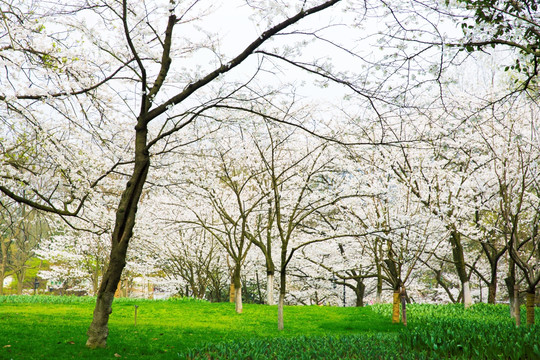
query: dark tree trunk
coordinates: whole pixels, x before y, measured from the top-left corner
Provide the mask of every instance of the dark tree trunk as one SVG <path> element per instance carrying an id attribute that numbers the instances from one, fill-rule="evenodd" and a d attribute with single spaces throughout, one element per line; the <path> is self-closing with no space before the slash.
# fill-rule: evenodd
<path id="1" fill-rule="evenodd" d="M 453 259 L 457 273 L 459 277 L 461 284 L 463 296 L 463 301 L 465 308 L 469 307 L 472 303 L 470 292 L 470 288 L 469 279 L 466 270 L 463 247 L 461 241 L 461 234 L 454 229 L 452 229 L 449 239 L 452 247 L 452 251 Z"/>
<path id="2" fill-rule="evenodd" d="M 133 173 L 121 197 L 117 211 L 115 225 L 111 241 L 110 261 L 106 271 L 103 276 L 98 292 L 92 322 L 87 333 L 88 337 L 86 345 L 91 348 L 105 347 L 107 342 L 109 317 L 112 312 L 112 303 L 124 268 L 126 264 L 126 256 L 128 245 L 133 233 L 137 208 L 147 176 L 150 162 L 148 152 L 146 148 L 147 131 L 145 126 L 136 126 L 135 152 L 135 161 Z"/>
<path id="3" fill-rule="evenodd" d="M 358 307 L 362 307 L 365 305 L 364 304 L 365 284 L 363 283 L 362 279 L 356 279 L 357 284 L 354 290 L 355 290 L 356 300 L 356 306 Z"/>
<path id="4" fill-rule="evenodd" d="M 535 324 L 535 307 L 536 289 L 534 285 L 530 285 L 527 289 L 526 298 L 526 325 L 531 326 Z"/>
<path id="5" fill-rule="evenodd" d="M 127 250 L 127 244 L 124 246 L 118 246 L 111 250 L 110 262 L 108 268 L 103 277 L 101 285 L 98 292 L 95 309 L 93 315 L 93 320 L 87 333 L 88 337 L 86 345 L 91 348 L 102 347 L 106 346 L 108 334 L 108 321 L 109 317 L 112 312 L 112 304 L 117 287 L 120 281 L 121 275 L 125 265 L 125 258 Z"/>
<path id="6" fill-rule="evenodd" d="M 286 275 L 285 270 L 286 269 L 282 268 L 280 274 L 280 289 L 278 305 L 278 330 L 280 331 L 284 329 L 284 300 L 286 292 Z"/>
<path id="7" fill-rule="evenodd" d="M 496 252 L 495 248 L 484 243 L 482 243 L 482 248 L 490 264 L 491 276 L 490 280 L 488 284 L 488 304 L 495 304 L 496 300 L 497 291 L 498 271 L 498 264 L 500 259 L 506 251 L 506 247 L 498 252 Z"/>
<path id="8" fill-rule="evenodd" d="M 488 287 L 488 303 L 491 304 L 495 304 L 496 298 L 497 285 L 496 280 L 497 282 L 496 278 L 494 279 L 492 279 Z"/>
<path id="9" fill-rule="evenodd" d="M 519 302 L 519 300 L 514 297 L 516 284 L 515 263 L 510 257 L 509 262 L 509 276 L 505 279 L 505 283 L 507 288 L 509 299 L 510 316 L 513 318 L 516 318 L 515 309 L 515 304 L 516 300 Z"/>

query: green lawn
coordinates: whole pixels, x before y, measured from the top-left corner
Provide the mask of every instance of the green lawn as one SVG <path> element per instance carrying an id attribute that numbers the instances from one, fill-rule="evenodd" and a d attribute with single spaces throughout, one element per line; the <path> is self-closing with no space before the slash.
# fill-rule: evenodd
<path id="1" fill-rule="evenodd" d="M 115 302 L 110 320 L 110 334 L 107 349 L 90 350 L 85 347 L 86 335 L 94 304 L 92 298 L 48 297 L 0 297 L 0 359 L 252 359 L 369 359 L 376 358 L 431 359 L 436 358 L 493 359 L 540 359 L 540 329 L 538 325 L 516 329 L 508 315 L 508 307 L 503 305 L 492 306 L 480 304 L 465 311 L 461 305 L 414 305 L 409 307 L 407 329 L 399 324 L 391 325 L 389 304 L 359 308 L 348 308 L 308 306 L 285 307 L 285 331 L 277 332 L 277 306 L 244 304 L 244 314 L 235 314 L 233 304 L 225 303 L 215 304 L 190 300 L 152 301 L 121 299 Z M 138 306 L 137 326 L 134 325 L 134 305 Z"/>
<path id="2" fill-rule="evenodd" d="M 363 333 L 397 332 L 400 327 L 391 325 L 386 318 L 368 308 L 342 308 L 313 306 L 301 307 L 285 307 L 285 331 L 277 332 L 277 307 L 245 304 L 243 314 L 235 314 L 234 304 L 224 303 L 217 304 L 191 301 L 131 301 L 123 299 L 113 304 L 113 312 L 110 318 L 110 332 L 107 349 L 89 350 L 85 348 L 86 335 L 93 309 L 93 302 L 68 304 L 34 303 L 0 303 L 0 359 L 25 359 L 114 358 L 115 353 L 125 358 L 139 359 L 145 357 L 155 359 L 181 358 L 177 354 L 206 343 L 214 343 L 257 338 L 340 335 Z M 134 326 L 134 305 L 138 305 L 136 326 Z"/>

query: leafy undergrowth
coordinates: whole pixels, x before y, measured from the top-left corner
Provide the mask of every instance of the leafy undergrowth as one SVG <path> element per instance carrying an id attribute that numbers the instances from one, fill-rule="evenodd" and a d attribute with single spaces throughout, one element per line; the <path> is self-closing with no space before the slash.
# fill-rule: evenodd
<path id="1" fill-rule="evenodd" d="M 415 304 L 408 307 L 408 327 L 400 332 L 399 341 L 402 347 L 402 352 L 415 352 L 418 356 L 432 359 L 441 358 L 487 359 L 540 359 L 540 325 L 516 327 L 509 315 L 508 305 L 497 305 L 477 304 L 467 309 L 459 304 L 440 306 L 428 304 Z M 390 305 L 377 305 L 372 308 L 383 315 L 390 316 L 391 309 Z M 535 317 L 540 319 L 540 308 L 536 308 Z M 522 308 L 522 323 L 525 323 L 525 309 Z"/>
<path id="2" fill-rule="evenodd" d="M 396 337 L 389 334 L 366 335 L 361 334 L 338 337 L 333 336 L 321 337 L 306 337 L 267 339 L 252 339 L 230 343 L 210 344 L 198 349 L 189 351 L 183 354 L 187 360 L 229 359 L 272 360 L 288 360 L 321 359 L 330 360 L 353 359 L 395 359 L 400 350 Z M 403 359 L 416 359 L 412 353 L 401 357 Z"/>
<path id="3" fill-rule="evenodd" d="M 277 359 L 446 359 L 540 359 L 540 329 L 538 325 L 531 327 L 524 326 L 517 328 L 509 317 L 508 306 L 479 304 L 465 310 L 462 305 L 439 305 L 416 304 L 408 306 L 408 326 L 397 333 L 361 334 L 343 336 L 286 338 L 272 339 L 256 339 L 207 345 L 184 353 L 183 357 L 190 360 L 215 359 L 248 359 L 252 360 Z M 391 316 L 391 304 L 372 305 L 372 310 L 390 320 Z M 538 318 L 540 309 L 536 309 Z"/>

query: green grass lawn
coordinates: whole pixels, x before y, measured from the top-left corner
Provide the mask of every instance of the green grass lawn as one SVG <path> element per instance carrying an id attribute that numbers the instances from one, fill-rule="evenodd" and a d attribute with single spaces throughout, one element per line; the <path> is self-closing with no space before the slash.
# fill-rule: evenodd
<path id="1" fill-rule="evenodd" d="M 0 303 L 0 359 L 62 359 L 77 358 L 90 359 L 115 358 L 115 354 L 130 359 L 150 358 L 155 359 L 181 358 L 178 354 L 207 343 L 216 343 L 258 338 L 341 335 L 364 333 L 379 333 L 398 332 L 399 326 L 392 326 L 385 317 L 366 308 L 342 308 L 313 306 L 299 307 L 285 307 L 285 331 L 277 332 L 277 307 L 245 304 L 243 314 L 235 314 L 233 303 L 211 303 L 191 301 L 131 301 L 123 299 L 114 303 L 109 325 L 110 331 L 107 349 L 89 350 L 85 348 L 86 334 L 92 315 L 94 302 L 66 304 L 42 303 Z M 138 305 L 136 327 L 134 323 L 134 305 Z"/>
<path id="2" fill-rule="evenodd" d="M 285 331 L 277 332 L 277 307 L 245 304 L 243 314 L 234 313 L 234 304 L 224 303 L 215 304 L 190 300 L 150 301 L 123 299 L 115 300 L 110 321 L 110 332 L 107 349 L 92 350 L 85 348 L 86 332 L 90 322 L 94 304 L 93 298 L 47 297 L 0 297 L 0 359 L 261 359 L 341 359 L 402 358 L 406 359 L 463 358 L 540 359 L 540 329 L 538 325 L 516 329 L 509 318 L 507 306 L 491 306 L 480 304 L 465 311 L 461 305 L 438 306 L 434 305 L 414 305 L 409 307 L 407 329 L 399 324 L 391 324 L 390 305 L 378 305 L 361 308 L 349 308 L 306 306 L 285 307 Z M 134 325 L 134 304 L 138 306 L 137 325 Z"/>

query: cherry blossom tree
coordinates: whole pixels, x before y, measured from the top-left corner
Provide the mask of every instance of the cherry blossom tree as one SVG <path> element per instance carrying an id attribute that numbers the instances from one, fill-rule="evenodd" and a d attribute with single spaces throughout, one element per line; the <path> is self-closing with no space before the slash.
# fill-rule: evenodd
<path id="1" fill-rule="evenodd" d="M 391 6 L 381 1 L 349 1 L 339 0 L 288 2 L 284 6 L 262 0 L 236 4 L 199 1 L 190 3 L 160 0 L 152 2 L 123 0 L 66 2 L 50 7 L 48 3 L 34 2 L 31 9 L 22 2 L 3 12 L 8 23 L 0 50 L 5 66 L 1 78 L 11 85 L 0 97 L 7 110 L 0 115 L 9 126 L 2 128 L 3 147 L 0 191 L 12 199 L 61 216 L 69 225 L 82 231 L 89 227 L 96 233 L 110 231 L 111 239 L 108 263 L 100 284 L 87 345 L 91 347 L 106 347 L 113 297 L 128 261 L 128 250 L 136 228 L 136 215 L 148 183 L 159 182 L 153 175 L 163 155 L 201 137 L 195 124 L 225 120 L 227 113 L 255 114 L 333 139 L 345 135 L 342 140 L 346 144 L 349 135 L 336 131 L 312 111 L 309 120 L 288 115 L 293 107 L 286 85 L 298 81 L 298 94 L 316 92 L 298 74 L 316 76 L 321 85 L 341 89 L 324 94 L 353 95 L 364 111 L 382 123 L 391 110 L 416 108 L 413 100 L 431 84 L 438 85 L 442 69 L 438 47 L 418 40 L 413 47 L 403 46 L 403 41 L 418 35 L 441 40 L 436 24 L 427 20 L 413 30 L 407 29 L 417 11 L 434 12 L 413 1 L 403 1 Z M 259 151 L 268 180 L 274 231 L 280 245 L 280 329 L 283 325 L 282 313 L 287 265 L 300 248 L 336 236 L 331 225 L 332 209 L 345 195 L 333 194 L 342 184 L 326 183 L 329 179 L 339 182 L 331 160 L 327 158 L 328 144 L 307 145 L 301 156 L 288 165 L 279 163 L 272 146 Z M 85 209 L 103 193 L 109 192 L 116 197 L 112 227 L 101 227 Z M 231 9 L 244 12 L 243 19 L 253 18 L 238 36 L 223 37 L 227 30 L 213 27 L 217 18 L 230 19 L 234 26 L 240 23 L 226 12 Z M 376 38 L 383 39 L 381 54 L 374 53 L 366 45 Z M 380 37 L 374 19 L 390 19 Z M 341 31 L 333 31 L 341 22 L 352 38 L 347 42 Z M 97 157 L 104 158 L 104 167 L 93 167 L 89 163 Z M 26 76 L 15 79 L 13 75 L 22 64 Z M 370 139 L 369 143 L 385 143 L 387 138 Z M 329 112 L 320 112 L 331 120 L 336 117 Z M 47 182 L 42 192 L 35 184 Z M 20 142 L 36 144 L 29 147 L 20 146 Z M 117 182 L 125 185 L 118 191 Z M 16 29 L 23 35 L 13 36 Z M 342 62 L 345 57 L 354 64 Z"/>
<path id="2" fill-rule="evenodd" d="M 514 304 L 519 304 L 518 294 L 517 267 L 522 272 L 526 285 L 527 301 L 529 305 L 534 304 L 536 288 L 540 280 L 538 272 L 537 235 L 536 223 L 538 210 L 536 163 L 539 155 L 537 140 L 536 116 L 531 113 L 531 106 L 536 107 L 523 99 L 509 103 L 488 114 L 485 122 L 475 130 L 480 134 L 487 152 L 490 156 L 489 166 L 485 169 L 489 175 L 484 177 L 483 188 L 487 190 L 482 207 L 494 217 L 496 221 L 484 223 L 485 227 L 496 226 L 504 245 L 510 255 L 508 284 L 510 295 L 513 299 Z M 534 323 L 534 317 L 528 308 L 528 323 Z M 514 314 L 517 320 L 518 315 Z"/>

